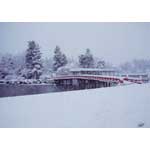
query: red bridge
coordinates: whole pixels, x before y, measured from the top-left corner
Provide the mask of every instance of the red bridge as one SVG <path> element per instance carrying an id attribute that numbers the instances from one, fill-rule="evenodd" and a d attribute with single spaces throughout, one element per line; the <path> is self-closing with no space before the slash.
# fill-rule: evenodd
<path id="1" fill-rule="evenodd" d="M 64 76 L 60 75 L 62 76 L 53 77 L 52 79 L 59 88 L 72 89 L 86 89 L 93 88 L 108 87 L 115 86 L 124 82 L 123 81 L 121 78 L 117 77 L 106 76 L 94 75 L 68 75 Z"/>
<path id="2" fill-rule="evenodd" d="M 66 70 L 60 70 L 59 71 L 59 75 L 55 77 L 52 78 L 52 79 L 57 87 L 67 89 L 86 89 L 93 88 L 108 87 L 115 86 L 119 84 L 128 83 L 135 83 L 140 84 L 146 81 L 142 80 L 148 77 L 146 76 L 148 75 L 121 75 L 117 70 L 113 69 L 107 69 L 89 68 L 75 68 L 71 69 L 65 71 L 67 72 L 70 71 L 66 75 L 62 73 Z"/>

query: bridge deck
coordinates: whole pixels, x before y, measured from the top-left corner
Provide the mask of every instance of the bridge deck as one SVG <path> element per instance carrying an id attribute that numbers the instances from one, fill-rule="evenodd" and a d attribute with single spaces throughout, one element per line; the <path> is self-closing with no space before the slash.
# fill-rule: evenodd
<path id="1" fill-rule="evenodd" d="M 54 77 L 51 79 L 56 80 L 63 80 L 67 79 L 65 80 L 70 79 L 78 79 L 93 80 L 105 82 L 112 82 L 119 83 L 123 83 L 123 79 L 119 77 L 106 76 L 94 75 L 68 75 L 64 76 L 60 76 Z"/>

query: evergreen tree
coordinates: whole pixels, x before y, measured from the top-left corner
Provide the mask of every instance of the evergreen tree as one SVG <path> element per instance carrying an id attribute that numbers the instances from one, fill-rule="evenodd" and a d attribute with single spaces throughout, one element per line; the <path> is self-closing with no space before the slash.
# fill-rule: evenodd
<path id="1" fill-rule="evenodd" d="M 83 54 L 79 56 L 79 66 L 85 68 L 93 68 L 94 66 L 94 60 L 93 56 L 90 51 L 90 49 L 86 49 L 86 52 L 83 56 Z"/>
<path id="2" fill-rule="evenodd" d="M 54 60 L 53 66 L 53 70 L 56 71 L 57 71 L 57 69 L 61 67 L 66 65 L 68 61 L 67 62 L 67 58 L 65 54 L 64 54 L 60 51 L 60 47 L 56 46 L 55 51 L 54 49 L 54 53 L 53 62 Z"/>
<path id="3" fill-rule="evenodd" d="M 28 44 L 28 48 L 26 52 L 26 61 L 25 59 L 26 65 L 26 78 L 31 79 L 39 79 L 42 74 L 42 65 L 41 54 L 39 46 L 36 42 L 35 44 L 35 41 L 29 41 Z"/>

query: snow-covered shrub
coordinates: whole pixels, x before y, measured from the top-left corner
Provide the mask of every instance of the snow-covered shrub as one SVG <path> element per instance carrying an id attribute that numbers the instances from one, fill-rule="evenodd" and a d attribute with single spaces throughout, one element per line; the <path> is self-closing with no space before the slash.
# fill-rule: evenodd
<path id="1" fill-rule="evenodd" d="M 69 75 L 70 73 L 70 68 L 68 67 L 61 67 L 57 70 L 56 74 L 59 75 Z"/>

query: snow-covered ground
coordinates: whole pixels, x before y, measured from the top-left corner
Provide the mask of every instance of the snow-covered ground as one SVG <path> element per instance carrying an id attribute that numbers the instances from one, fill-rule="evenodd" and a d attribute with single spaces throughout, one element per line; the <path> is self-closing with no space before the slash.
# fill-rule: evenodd
<path id="1" fill-rule="evenodd" d="M 150 83 L 145 84 L 134 84 L 130 85 L 96 89 L 77 91 L 54 93 L 26 96 L 11 97 L 5 98 L 0 98 L 0 127 L 138 127 L 138 125 L 145 127 L 150 127 Z"/>

